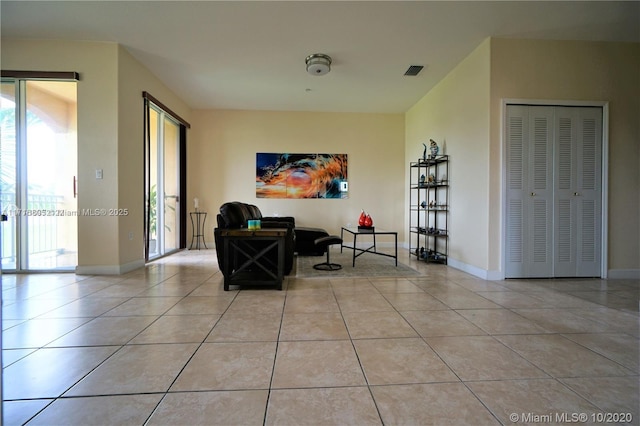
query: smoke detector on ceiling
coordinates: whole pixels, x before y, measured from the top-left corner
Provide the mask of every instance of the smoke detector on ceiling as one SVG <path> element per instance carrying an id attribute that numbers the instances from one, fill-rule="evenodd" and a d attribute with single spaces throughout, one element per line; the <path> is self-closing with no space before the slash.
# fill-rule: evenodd
<path id="1" fill-rule="evenodd" d="M 306 64 L 306 68 L 308 73 L 315 76 L 321 76 L 326 74 L 330 71 L 331 67 L 332 60 L 330 56 L 321 53 L 317 53 L 308 56 L 305 60 Z"/>

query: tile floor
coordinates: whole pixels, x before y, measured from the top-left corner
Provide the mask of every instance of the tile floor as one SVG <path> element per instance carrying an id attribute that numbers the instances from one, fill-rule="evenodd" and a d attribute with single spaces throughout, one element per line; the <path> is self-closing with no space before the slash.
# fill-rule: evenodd
<path id="1" fill-rule="evenodd" d="M 223 292 L 213 250 L 180 253 L 123 276 L 76 276 L 72 274 L 3 275 L 3 408 L 5 425 L 157 425 L 217 424 L 222 425 L 341 425 L 512 424 L 562 422 L 584 413 L 588 423 L 597 423 L 602 412 L 639 425 L 639 280 L 528 280 L 484 281 L 446 266 L 420 264 L 404 252 L 401 260 L 421 270 L 421 277 L 386 279 L 287 279 L 284 290 L 248 290 Z"/>

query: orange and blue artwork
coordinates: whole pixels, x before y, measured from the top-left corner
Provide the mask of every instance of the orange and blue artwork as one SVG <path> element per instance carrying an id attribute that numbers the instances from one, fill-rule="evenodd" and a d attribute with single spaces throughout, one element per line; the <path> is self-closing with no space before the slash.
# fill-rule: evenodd
<path id="1" fill-rule="evenodd" d="M 347 198 L 348 194 L 347 177 L 347 154 L 300 154 L 278 153 L 256 153 L 256 198 L 289 198 L 293 199 L 310 198 Z"/>

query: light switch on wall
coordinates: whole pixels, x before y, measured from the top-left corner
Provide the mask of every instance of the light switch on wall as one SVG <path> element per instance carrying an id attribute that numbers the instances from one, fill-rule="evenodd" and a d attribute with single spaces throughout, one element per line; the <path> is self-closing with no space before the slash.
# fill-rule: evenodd
<path id="1" fill-rule="evenodd" d="M 103 170 L 101 169 L 96 169 L 95 171 L 96 179 L 103 179 Z"/>

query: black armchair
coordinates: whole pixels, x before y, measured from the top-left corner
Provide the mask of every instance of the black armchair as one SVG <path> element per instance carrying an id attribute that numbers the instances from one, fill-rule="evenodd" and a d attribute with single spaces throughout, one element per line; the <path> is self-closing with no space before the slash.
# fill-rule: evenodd
<path id="1" fill-rule="evenodd" d="M 285 237 L 285 249 L 284 272 L 287 276 L 292 270 L 294 258 L 295 240 L 295 219 L 292 217 L 263 217 L 258 207 L 250 204 L 235 201 L 223 204 L 220 208 L 220 212 L 217 216 L 217 228 L 214 229 L 214 235 L 219 266 L 225 278 L 233 271 L 225 271 L 223 267 L 224 263 L 224 243 L 222 234 L 222 230 L 227 229 L 232 229 L 247 228 L 247 224 L 248 220 L 261 220 L 261 228 L 282 228 L 287 229 L 287 233 Z M 256 241 L 257 248 L 259 248 L 261 241 Z M 273 264 L 277 266 L 277 259 L 274 259 Z M 275 252 L 272 256 L 276 256 Z"/>

